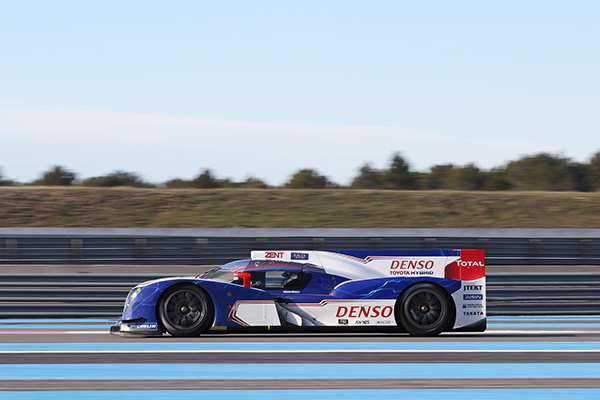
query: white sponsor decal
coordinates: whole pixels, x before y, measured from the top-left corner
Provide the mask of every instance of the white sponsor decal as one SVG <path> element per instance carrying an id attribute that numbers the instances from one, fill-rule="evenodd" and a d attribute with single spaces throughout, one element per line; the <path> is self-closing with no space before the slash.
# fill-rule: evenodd
<path id="1" fill-rule="evenodd" d="M 393 312 L 393 307 L 391 306 L 339 306 L 336 313 L 336 317 L 339 318 L 347 317 L 352 318 L 375 318 L 382 317 L 386 318 L 391 316 Z"/>

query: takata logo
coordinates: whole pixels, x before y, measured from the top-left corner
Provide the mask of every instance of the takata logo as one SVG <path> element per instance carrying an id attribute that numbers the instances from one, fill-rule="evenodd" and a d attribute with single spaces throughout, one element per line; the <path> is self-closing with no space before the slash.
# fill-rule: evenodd
<path id="1" fill-rule="evenodd" d="M 285 252 L 265 252 L 265 258 L 282 258 L 284 253 Z"/>
<path id="2" fill-rule="evenodd" d="M 463 315 L 465 316 L 476 315 L 482 316 L 485 314 L 481 311 L 463 311 Z"/>
<path id="3" fill-rule="evenodd" d="M 480 261 L 468 261 L 458 260 L 457 262 L 458 266 L 462 267 L 466 267 L 469 268 L 473 266 L 484 267 L 484 263 Z"/>

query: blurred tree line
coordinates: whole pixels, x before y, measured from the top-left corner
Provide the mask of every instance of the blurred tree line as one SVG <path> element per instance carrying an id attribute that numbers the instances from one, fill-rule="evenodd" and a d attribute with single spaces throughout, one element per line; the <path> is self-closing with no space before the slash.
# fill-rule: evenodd
<path id="1" fill-rule="evenodd" d="M 359 174 L 353 181 L 350 187 L 357 189 L 391 189 L 414 190 L 478 190 L 491 191 L 514 190 L 557 191 L 591 191 L 600 190 L 600 152 L 597 152 L 588 164 L 574 162 L 567 158 L 546 153 L 525 157 L 489 171 L 483 171 L 472 164 L 461 166 L 450 164 L 442 164 L 431 167 L 430 171 L 425 173 L 411 171 L 406 162 L 399 153 L 394 155 L 391 165 L 387 170 L 374 170 L 368 164 L 362 167 Z"/>
<path id="2" fill-rule="evenodd" d="M 492 191 L 515 190 L 556 191 L 600 191 L 600 151 L 591 158 L 590 163 L 577 163 L 565 157 L 544 153 L 528 156 L 485 172 L 472 164 L 461 166 L 450 164 L 433 165 L 428 172 L 414 172 L 400 153 L 394 154 L 388 168 L 380 170 L 372 168 L 369 164 L 363 165 L 349 187 L 353 189 L 408 190 L 475 190 Z M 205 189 L 210 188 L 268 188 L 267 184 L 260 179 L 250 178 L 241 182 L 235 182 L 229 179 L 217 179 L 208 168 L 192 180 L 174 179 L 170 180 L 161 185 L 156 185 L 146 182 L 135 173 L 120 171 L 113 172 L 107 175 L 78 180 L 75 173 L 60 166 L 54 166 L 39 178 L 27 185 L 42 186 L 68 186 L 77 185 L 93 187 L 111 187 L 124 186 L 145 188 L 164 187 L 171 189 L 187 188 Z M 293 189 L 343 188 L 312 169 L 302 169 L 294 174 L 282 187 Z M 4 178 L 0 169 L 0 186 L 15 186 L 19 183 Z"/>

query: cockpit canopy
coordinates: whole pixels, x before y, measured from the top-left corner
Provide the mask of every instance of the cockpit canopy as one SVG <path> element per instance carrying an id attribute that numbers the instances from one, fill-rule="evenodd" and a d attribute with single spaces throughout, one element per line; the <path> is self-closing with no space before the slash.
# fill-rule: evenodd
<path id="1" fill-rule="evenodd" d="M 244 279 L 249 279 L 249 286 L 255 288 L 265 290 L 303 290 L 310 282 L 314 275 L 322 276 L 325 275 L 324 269 L 308 263 L 304 264 L 291 262 L 286 262 L 270 260 L 255 260 L 247 259 L 228 263 L 216 268 L 207 271 L 197 277 L 198 279 L 217 280 L 244 286 Z"/>

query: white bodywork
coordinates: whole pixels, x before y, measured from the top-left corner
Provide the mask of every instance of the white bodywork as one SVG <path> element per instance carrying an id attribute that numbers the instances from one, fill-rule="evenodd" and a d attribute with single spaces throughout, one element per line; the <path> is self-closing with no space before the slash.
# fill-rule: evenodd
<path id="1" fill-rule="evenodd" d="M 245 326 L 280 326 L 282 321 L 299 326 L 325 326 L 396 325 L 394 309 L 397 299 L 364 299 L 348 300 L 327 299 L 317 303 L 297 303 L 283 304 L 272 301 L 236 301 L 229 318 Z M 326 273 L 356 280 L 390 277 L 425 278 L 448 278 L 447 266 L 458 265 L 459 275 L 462 268 L 484 268 L 483 262 L 474 262 L 461 260 L 461 256 L 372 256 L 362 259 L 339 253 L 324 251 L 252 251 L 251 256 L 252 260 L 268 260 L 312 264 L 323 268 Z M 461 288 L 451 295 L 456 309 L 455 329 L 468 326 L 486 318 L 486 306 L 485 302 L 486 284 L 485 276 L 471 280 L 463 280 L 462 276 L 449 279 L 461 279 Z"/>
<path id="2" fill-rule="evenodd" d="M 321 267 L 329 274 L 341 276 L 352 280 L 378 278 L 378 277 L 419 276 L 444 277 L 444 268 L 450 263 L 459 259 L 459 257 L 448 257 L 444 256 L 432 257 L 401 256 L 395 257 L 370 257 L 364 260 L 338 253 L 323 251 L 251 251 L 252 260 L 273 260 L 289 262 L 299 262 L 299 259 L 292 259 L 292 254 L 307 254 L 306 262 Z"/>

